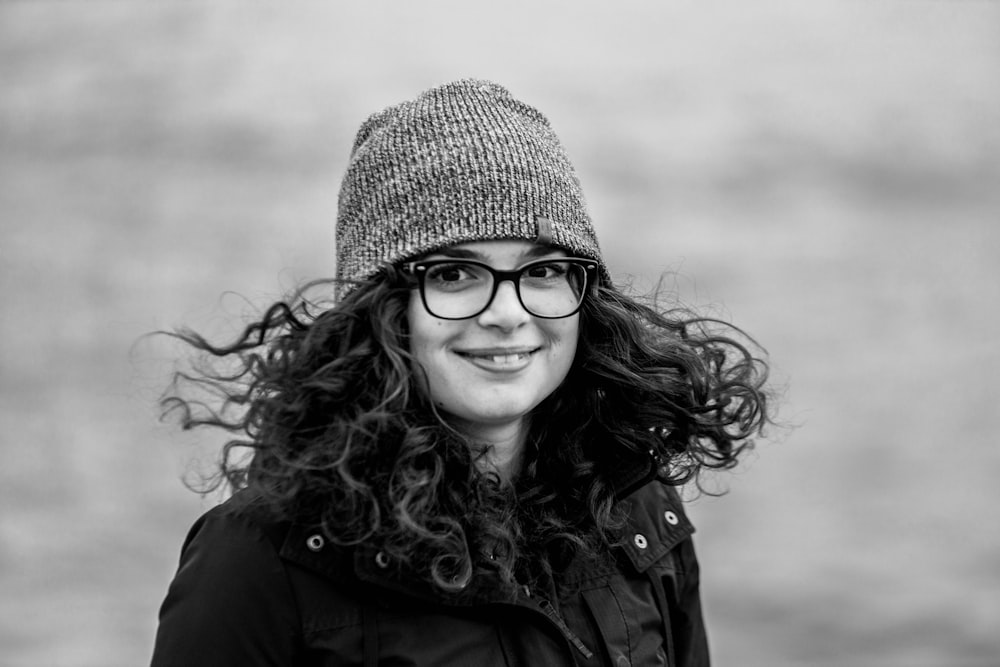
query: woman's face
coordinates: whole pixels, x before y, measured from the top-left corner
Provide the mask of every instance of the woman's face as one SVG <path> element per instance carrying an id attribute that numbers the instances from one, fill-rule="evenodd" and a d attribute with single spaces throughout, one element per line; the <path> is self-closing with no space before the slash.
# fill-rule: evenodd
<path id="1" fill-rule="evenodd" d="M 474 433 L 477 429 L 520 425 L 526 416 L 559 386 L 568 373 L 575 356 L 579 331 L 579 313 L 560 319 L 537 318 L 525 311 L 518 298 L 513 282 L 507 281 L 500 284 L 489 307 L 477 316 L 459 320 L 440 319 L 427 312 L 417 289 L 412 290 L 408 310 L 411 352 L 425 370 L 431 399 L 448 417 L 457 420 L 456 427 Z M 530 261 L 542 258 L 566 256 L 563 251 L 524 241 L 488 241 L 461 244 L 429 255 L 425 259 L 461 258 L 481 261 L 496 269 L 515 269 Z"/>

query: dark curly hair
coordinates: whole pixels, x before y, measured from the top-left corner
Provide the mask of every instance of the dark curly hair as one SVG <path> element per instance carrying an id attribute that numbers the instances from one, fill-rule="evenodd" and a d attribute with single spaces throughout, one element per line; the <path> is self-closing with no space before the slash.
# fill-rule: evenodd
<path id="1" fill-rule="evenodd" d="M 248 488 L 259 503 L 280 516 L 321 528 L 333 542 L 348 545 L 370 542 L 439 590 L 458 593 L 481 571 L 493 570 L 510 591 L 518 583 L 549 575 L 575 553 L 596 557 L 617 541 L 623 518 L 615 472 L 655 460 L 663 482 L 678 485 L 697 477 L 702 470 L 731 468 L 769 419 L 765 386 L 769 366 L 753 352 L 757 346 L 736 328 L 677 309 L 662 312 L 607 286 L 596 285 L 582 307 L 577 357 L 564 383 L 533 412 L 522 471 L 510 485 L 479 469 L 476 449 L 440 416 L 424 390 L 420 371 L 409 353 L 406 315 L 411 287 L 389 269 L 333 305 L 318 304 L 309 295 L 337 288 L 329 281 L 315 282 L 271 307 L 230 344 L 217 346 L 189 329 L 171 333 L 203 353 L 191 370 L 177 372 L 161 403 L 164 414 L 179 412 L 184 427 L 218 426 L 233 435 L 223 449 L 218 471 L 206 491 L 226 483 L 235 490 Z M 205 389 L 217 404 L 192 397 L 196 388 Z"/>

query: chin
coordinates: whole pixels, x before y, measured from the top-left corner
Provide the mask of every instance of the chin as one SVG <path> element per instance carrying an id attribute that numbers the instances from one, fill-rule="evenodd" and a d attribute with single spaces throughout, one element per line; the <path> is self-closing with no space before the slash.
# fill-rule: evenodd
<path id="1" fill-rule="evenodd" d="M 495 400 L 480 402 L 474 409 L 467 406 L 454 406 L 454 410 L 447 405 L 441 406 L 448 414 L 471 425 L 493 426 L 506 424 L 523 419 L 531 412 L 534 406 L 526 404 L 504 404 Z M 484 411 L 481 406 L 487 405 L 491 408 Z"/>
<path id="2" fill-rule="evenodd" d="M 460 418 L 472 424 L 493 425 L 500 425 L 520 420 L 526 417 L 529 411 L 525 410 L 505 410 L 501 411 L 491 411 L 487 413 L 466 413 Z"/>

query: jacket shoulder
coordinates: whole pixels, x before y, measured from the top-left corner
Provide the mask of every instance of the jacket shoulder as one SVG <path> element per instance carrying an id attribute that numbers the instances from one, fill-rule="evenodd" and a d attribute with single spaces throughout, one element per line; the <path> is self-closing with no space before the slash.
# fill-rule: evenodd
<path id="1" fill-rule="evenodd" d="M 245 498 L 238 498 L 213 508 L 199 518 L 189 532 L 183 546 L 179 566 L 160 611 L 160 621 L 154 651 L 153 665 L 233 665 L 282 664 L 293 653 L 298 627 L 296 603 L 274 541 L 285 528 L 278 522 L 261 521 L 256 513 L 241 505 Z"/>
<path id="2" fill-rule="evenodd" d="M 278 552 L 292 527 L 292 522 L 279 517 L 277 513 L 268 506 L 260 494 L 244 489 L 236 492 L 229 499 L 209 510 L 198 519 L 189 534 L 188 541 L 208 527 L 224 530 L 238 528 L 244 528 L 262 534 L 277 552 Z"/>

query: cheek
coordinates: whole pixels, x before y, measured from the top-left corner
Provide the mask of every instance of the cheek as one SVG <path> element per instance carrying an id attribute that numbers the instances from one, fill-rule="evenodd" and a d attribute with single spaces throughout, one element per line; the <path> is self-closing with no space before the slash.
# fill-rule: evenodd
<path id="1" fill-rule="evenodd" d="M 411 299 L 407 314 L 409 334 L 409 351 L 416 362 L 420 364 L 428 374 L 434 375 L 441 363 L 441 358 L 447 342 L 454 334 L 453 323 L 430 316 L 424 308 L 418 296 L 414 295 Z"/>
<path id="2" fill-rule="evenodd" d="M 406 316 L 409 333 L 409 346 L 411 354 L 418 356 L 429 346 L 429 342 L 432 338 L 433 323 L 429 321 L 429 316 L 423 307 L 418 295 L 414 292 L 410 298 Z"/>
<path id="3" fill-rule="evenodd" d="M 561 383 L 575 361 L 580 333 L 579 316 L 577 315 L 557 328 L 549 332 L 550 338 L 556 341 L 557 357 L 553 362 L 555 366 L 562 375 L 559 379 Z"/>

